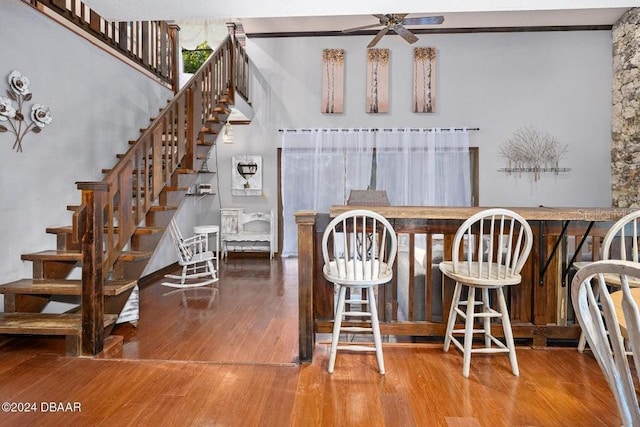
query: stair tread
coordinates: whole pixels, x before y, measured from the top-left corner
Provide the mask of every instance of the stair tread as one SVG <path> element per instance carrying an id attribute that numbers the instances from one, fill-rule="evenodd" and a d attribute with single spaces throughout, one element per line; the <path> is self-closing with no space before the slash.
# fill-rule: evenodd
<path id="1" fill-rule="evenodd" d="M 20 294 L 43 295 L 82 295 L 82 280 L 52 279 L 33 279 L 27 278 L 0 285 L 0 294 Z M 113 296 L 118 295 L 135 286 L 138 280 L 128 280 L 117 280 L 109 281 L 104 285 L 103 294 L 106 296 Z"/>
<path id="2" fill-rule="evenodd" d="M 196 170 L 188 168 L 177 168 L 174 172 L 174 173 L 183 174 L 196 174 L 197 172 Z"/>
<path id="3" fill-rule="evenodd" d="M 134 233 L 134 234 L 139 235 L 146 235 L 160 233 L 164 232 L 164 228 L 160 227 L 138 227 Z M 47 233 L 54 234 L 70 234 L 73 230 L 72 226 L 62 226 L 58 227 L 48 227 L 46 230 Z M 118 227 L 115 227 L 113 232 L 117 233 Z"/>
<path id="4" fill-rule="evenodd" d="M 40 260 L 81 261 L 82 255 L 80 251 L 51 250 L 50 250 L 47 250 L 38 252 L 25 254 L 21 254 L 21 259 L 29 261 Z"/>
<path id="5" fill-rule="evenodd" d="M 150 208 L 150 211 L 160 212 L 164 211 L 168 211 L 177 210 L 177 206 L 173 205 L 159 205 L 155 206 L 151 206 Z"/>
<path id="6" fill-rule="evenodd" d="M 82 323 L 81 314 L 30 313 L 0 313 L 0 333 L 9 334 L 25 334 L 48 335 L 80 335 L 82 330 Z M 104 327 L 113 324 L 117 319 L 118 315 L 104 314 Z"/>
<path id="7" fill-rule="evenodd" d="M 202 127 L 200 131 L 202 133 L 206 134 L 217 135 L 219 131 L 217 129 L 205 127 Z"/>
<path id="8" fill-rule="evenodd" d="M 53 250 L 46 250 L 44 251 L 36 252 L 34 253 L 22 254 L 21 259 L 26 261 L 45 260 L 70 261 L 81 261 L 82 257 L 82 253 L 79 251 Z M 119 259 L 125 261 L 130 261 L 142 259 L 150 257 L 152 253 L 144 251 L 125 251 L 120 255 Z"/>
<path id="9" fill-rule="evenodd" d="M 231 113 L 231 110 L 221 105 L 217 105 L 219 106 L 214 107 L 213 111 L 220 114 L 227 115 Z"/>
<path id="10" fill-rule="evenodd" d="M 124 261 L 133 261 L 150 258 L 152 256 L 152 252 L 146 251 L 125 251 L 120 254 L 119 259 L 119 260 Z"/>

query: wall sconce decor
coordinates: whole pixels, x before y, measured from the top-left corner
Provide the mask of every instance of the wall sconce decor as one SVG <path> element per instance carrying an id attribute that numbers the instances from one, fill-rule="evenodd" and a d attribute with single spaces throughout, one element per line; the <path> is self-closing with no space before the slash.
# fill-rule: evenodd
<path id="1" fill-rule="evenodd" d="M 560 172 L 567 172 L 571 170 L 570 168 L 559 168 L 559 161 L 568 151 L 567 145 L 561 146 L 555 137 L 547 133 L 542 133 L 532 127 L 527 127 L 516 130 L 511 136 L 500 148 L 499 152 L 507 160 L 507 167 L 498 170 L 509 173 L 518 173 L 519 178 L 522 172 L 530 172 L 534 174 L 534 180 L 539 181 L 541 172 L 553 172 L 557 175 Z"/>
<path id="2" fill-rule="evenodd" d="M 27 118 L 23 113 L 24 103 L 32 100 L 32 94 L 29 89 L 29 79 L 18 71 L 14 70 L 8 76 L 9 90 L 7 90 L 8 97 L 0 96 L 0 133 L 10 132 L 15 135 L 15 141 L 12 148 L 18 152 L 22 152 L 22 141 L 25 135 L 30 132 L 39 133 L 44 127 L 52 122 L 50 110 L 46 105 L 33 104 L 29 115 L 30 123 L 27 122 Z M 17 102 L 17 108 L 15 108 L 13 102 Z"/>
<path id="3" fill-rule="evenodd" d="M 222 142 L 226 144 L 233 144 L 234 140 L 234 132 L 233 128 L 228 120 L 225 124 L 222 129 Z"/>

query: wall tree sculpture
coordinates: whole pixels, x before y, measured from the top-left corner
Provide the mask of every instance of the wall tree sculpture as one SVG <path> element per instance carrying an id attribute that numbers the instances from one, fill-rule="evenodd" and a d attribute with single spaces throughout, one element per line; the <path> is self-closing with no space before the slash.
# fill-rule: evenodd
<path id="1" fill-rule="evenodd" d="M 568 152 L 567 145 L 561 146 L 555 137 L 547 133 L 542 133 L 532 127 L 525 127 L 515 131 L 510 138 L 501 145 L 499 152 L 507 160 L 507 167 L 499 170 L 505 172 L 510 173 L 533 172 L 535 181 L 540 180 L 540 172 L 553 172 L 557 174 L 560 172 L 569 172 L 570 168 L 559 168 L 559 160 Z"/>

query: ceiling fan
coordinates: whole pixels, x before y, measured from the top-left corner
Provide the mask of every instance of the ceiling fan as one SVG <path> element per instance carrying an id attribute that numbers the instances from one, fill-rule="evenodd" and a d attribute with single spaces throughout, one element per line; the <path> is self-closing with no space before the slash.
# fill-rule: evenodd
<path id="1" fill-rule="evenodd" d="M 411 44 L 416 42 L 419 39 L 404 26 L 407 25 L 431 25 L 440 24 L 445 21 L 443 16 L 433 16 L 425 17 L 405 18 L 409 14 L 375 14 L 374 17 L 378 18 L 379 24 L 372 24 L 343 30 L 343 33 L 352 32 L 376 27 L 383 26 L 367 46 L 367 48 L 373 48 L 388 31 L 393 31 L 399 35 L 409 43 Z"/>

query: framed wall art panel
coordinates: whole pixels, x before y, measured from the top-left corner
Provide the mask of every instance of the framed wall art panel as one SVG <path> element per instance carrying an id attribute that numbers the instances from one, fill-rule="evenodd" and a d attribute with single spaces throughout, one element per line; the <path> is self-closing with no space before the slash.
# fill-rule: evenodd
<path id="1" fill-rule="evenodd" d="M 366 113 L 388 113 L 389 109 L 389 79 L 390 49 L 367 49 L 367 68 Z"/>
<path id="2" fill-rule="evenodd" d="M 436 50 L 432 47 L 415 47 L 413 53 L 413 112 L 418 113 L 431 113 L 435 112 L 435 70 Z"/>
<path id="3" fill-rule="evenodd" d="M 322 55 L 322 83 L 321 112 L 329 114 L 344 113 L 344 75 L 345 49 L 324 49 Z"/>

